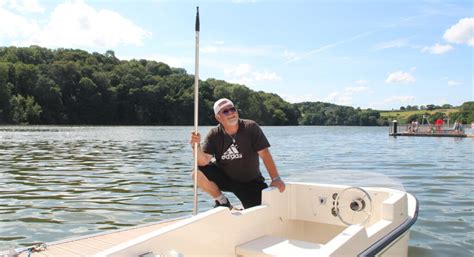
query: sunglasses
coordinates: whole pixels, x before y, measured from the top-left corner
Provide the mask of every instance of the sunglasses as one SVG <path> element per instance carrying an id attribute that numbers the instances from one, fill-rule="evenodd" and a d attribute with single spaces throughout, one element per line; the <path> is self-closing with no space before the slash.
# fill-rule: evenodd
<path id="1" fill-rule="evenodd" d="M 236 112 L 236 108 L 235 107 L 231 107 L 231 108 L 226 109 L 222 111 L 222 114 L 224 114 L 224 116 L 228 116 L 232 113 L 235 113 Z"/>

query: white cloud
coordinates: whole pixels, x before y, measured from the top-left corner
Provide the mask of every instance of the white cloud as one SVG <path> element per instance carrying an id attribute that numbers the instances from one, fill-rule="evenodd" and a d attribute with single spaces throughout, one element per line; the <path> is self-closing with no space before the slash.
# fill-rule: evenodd
<path id="1" fill-rule="evenodd" d="M 335 91 L 331 93 L 326 97 L 325 97 L 323 101 L 326 102 L 328 102 L 340 105 L 350 105 L 352 104 L 352 100 L 353 98 L 351 94 L 347 94 L 346 92 L 341 92 Z"/>
<path id="2" fill-rule="evenodd" d="M 441 45 L 437 43 L 436 44 L 430 47 L 425 47 L 421 49 L 421 52 L 427 52 L 431 54 L 443 54 L 452 50 L 453 50 L 453 48 L 452 46 L 448 44 L 444 45 Z"/>
<path id="3" fill-rule="evenodd" d="M 470 46 L 474 46 L 474 18 L 464 18 L 460 20 L 459 20 L 457 24 L 454 25 L 445 31 L 443 38 L 449 42 L 459 44 L 466 44 Z"/>
<path id="4" fill-rule="evenodd" d="M 24 38 L 36 33 L 40 28 L 38 24 L 34 21 L 31 21 L 23 17 L 5 9 L 0 6 L 0 39 L 7 38 L 11 38 L 15 39 L 20 38 Z"/>
<path id="5" fill-rule="evenodd" d="M 45 9 L 41 6 L 37 0 L 9 0 L 3 1 L 5 0 L 0 0 L 0 6 L 1 8 L 4 4 L 6 6 L 5 7 L 11 10 L 11 11 L 23 13 L 43 13 Z"/>
<path id="6" fill-rule="evenodd" d="M 351 106 L 353 102 L 354 95 L 362 93 L 370 93 L 370 87 L 365 86 L 368 82 L 365 80 L 359 80 L 354 83 L 359 86 L 350 86 L 346 87 L 340 91 L 334 91 L 325 97 L 321 97 L 311 94 L 298 95 L 294 95 L 282 94 L 282 98 L 291 103 L 306 102 L 306 101 L 313 102 L 320 101 L 324 102 L 328 102 L 341 105 L 346 105 Z"/>
<path id="7" fill-rule="evenodd" d="M 240 64 L 235 67 L 224 69 L 224 73 L 228 78 L 227 80 L 232 83 L 244 84 L 245 85 L 250 86 L 256 82 L 267 81 L 280 81 L 281 77 L 277 73 L 273 72 L 265 71 L 255 71 L 251 65 L 247 64 Z"/>
<path id="8" fill-rule="evenodd" d="M 462 82 L 454 80 L 450 80 L 449 79 L 448 84 L 449 87 L 453 87 L 457 85 L 461 85 L 462 83 Z"/>
<path id="9" fill-rule="evenodd" d="M 263 72 L 255 72 L 254 75 L 256 81 L 278 81 L 282 79 L 274 72 L 269 72 L 265 71 Z"/>
<path id="10" fill-rule="evenodd" d="M 337 104 L 342 105 L 352 105 L 353 99 L 354 99 L 354 95 L 360 93 L 365 93 L 369 92 L 370 88 L 366 86 L 356 86 L 354 87 L 350 86 L 345 88 L 341 91 L 335 91 L 331 93 L 326 97 L 323 100 L 323 101 Z"/>
<path id="11" fill-rule="evenodd" d="M 443 81 L 447 81 L 447 85 L 450 87 L 453 87 L 459 85 L 461 85 L 464 84 L 460 81 L 455 80 L 451 79 L 450 80 L 448 76 L 445 76 L 441 77 L 442 82 Z"/>
<path id="12" fill-rule="evenodd" d="M 22 16 L 0 9 L 0 37 L 6 37 L 18 42 L 19 45 L 27 45 L 36 44 L 48 47 L 86 47 L 113 48 L 119 45 L 132 45 L 139 46 L 143 45 L 143 40 L 152 34 L 136 25 L 131 21 L 117 13 L 109 10 L 97 10 L 90 6 L 81 0 L 74 1 L 68 1 L 58 5 L 52 12 L 45 23 L 28 19 Z M 16 32 L 12 31 L 8 27 L 15 28 Z"/>
<path id="13" fill-rule="evenodd" d="M 249 74 L 251 71 L 251 65 L 247 64 L 239 64 L 237 67 L 224 70 L 224 74 L 231 76 L 238 77 L 244 76 Z"/>
<path id="14" fill-rule="evenodd" d="M 388 83 L 411 83 L 416 81 L 416 80 L 410 73 L 406 72 L 399 70 L 401 71 L 391 72 L 385 82 Z M 413 71 L 417 68 L 413 68 L 411 70 Z"/>

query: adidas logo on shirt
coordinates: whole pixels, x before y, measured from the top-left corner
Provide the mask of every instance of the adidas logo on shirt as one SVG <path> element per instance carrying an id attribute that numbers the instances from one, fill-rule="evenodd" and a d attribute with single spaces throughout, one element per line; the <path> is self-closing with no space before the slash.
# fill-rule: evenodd
<path id="1" fill-rule="evenodd" d="M 229 160 L 240 159 L 242 158 L 242 154 L 238 151 L 237 146 L 236 144 L 232 144 L 223 154 L 221 158 L 223 160 Z"/>

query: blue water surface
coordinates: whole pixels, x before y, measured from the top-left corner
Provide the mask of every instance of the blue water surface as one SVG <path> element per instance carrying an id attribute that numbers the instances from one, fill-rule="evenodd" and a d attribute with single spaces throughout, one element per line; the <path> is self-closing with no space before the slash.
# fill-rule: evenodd
<path id="1" fill-rule="evenodd" d="M 189 175 L 193 165 L 191 148 L 187 142 L 193 127 L 77 127 L 55 126 L 2 126 L 0 130 L 0 250 L 13 247 L 26 246 L 36 242 L 47 242 L 167 219 L 191 214 L 193 206 L 193 184 Z M 474 194 L 472 190 L 474 174 L 474 138 L 388 137 L 388 127 L 333 127 L 301 126 L 296 127 L 262 127 L 271 144 L 271 151 L 283 178 L 287 181 L 306 181 L 320 183 L 385 186 L 408 191 L 417 197 L 420 203 L 419 219 L 411 230 L 409 256 L 474 256 Z M 199 193 L 200 212 L 212 208 L 212 202 L 206 195 Z M 210 127 L 203 127 L 198 130 L 205 135 Z M 262 165 L 263 174 L 268 177 Z"/>

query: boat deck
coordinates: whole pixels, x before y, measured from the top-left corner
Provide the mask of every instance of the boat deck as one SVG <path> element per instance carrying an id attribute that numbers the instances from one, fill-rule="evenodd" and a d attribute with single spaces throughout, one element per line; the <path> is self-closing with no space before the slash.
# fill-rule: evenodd
<path id="1" fill-rule="evenodd" d="M 161 222 L 124 229 L 120 229 L 116 231 L 109 232 L 90 235 L 51 243 L 47 245 L 47 250 L 40 252 L 35 252 L 30 256 L 39 257 L 74 257 L 91 256 L 97 253 L 121 243 L 125 242 L 133 238 L 169 225 L 181 220 L 182 218 L 172 220 L 168 220 Z M 29 253 L 23 252 L 19 257 L 27 257 Z M 0 256 L 2 256 L 7 253 L 0 253 Z"/>

